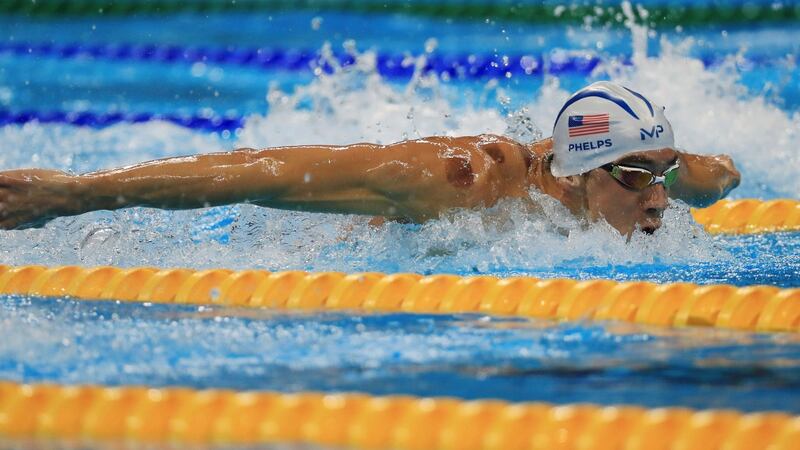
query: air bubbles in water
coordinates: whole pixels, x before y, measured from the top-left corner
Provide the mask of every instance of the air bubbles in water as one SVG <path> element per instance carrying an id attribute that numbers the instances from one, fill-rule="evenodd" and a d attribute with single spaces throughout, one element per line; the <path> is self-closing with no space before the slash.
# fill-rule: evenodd
<path id="1" fill-rule="evenodd" d="M 74 218 L 61 218 L 39 230 L 0 232 L 0 262 L 7 264 L 97 264 L 169 266 L 371 271 L 454 272 L 466 273 L 490 271 L 557 275 L 560 270 L 621 264 L 725 261 L 728 255 L 717 242 L 693 225 L 686 205 L 676 205 L 667 211 L 663 228 L 650 237 L 638 232 L 628 243 L 605 224 L 587 224 L 576 220 L 553 199 L 532 192 L 541 209 L 531 210 L 521 202 L 507 201 L 483 211 L 461 210 L 421 225 L 388 224 L 375 229 L 365 217 L 287 212 L 244 205 L 178 212 L 141 209 L 91 213 Z M 38 124 L 0 127 L 0 168 L 27 166 L 33 148 L 43 166 L 83 172 L 156 158 L 228 149 L 232 146 L 257 148 L 306 144 L 388 143 L 416 136 L 503 133 L 525 142 L 541 138 L 569 94 L 555 77 L 549 77 L 525 106 L 504 116 L 494 107 L 477 107 L 462 100 L 464 93 L 443 87 L 434 76 L 418 73 L 407 86 L 395 86 L 379 77 L 374 53 L 359 54 L 352 42 L 347 47 L 356 57 L 355 64 L 326 75 L 323 70 L 310 84 L 297 86 L 293 92 L 269 91 L 269 114 L 249 116 L 235 143 L 166 123 L 122 124 L 102 130 Z M 661 56 L 638 59 L 633 66 L 616 65 L 603 68 L 613 78 L 647 94 L 658 103 L 666 105 L 680 145 L 696 153 L 731 153 L 745 174 L 743 185 L 733 194 L 743 196 L 777 195 L 800 197 L 797 147 L 800 116 L 787 114 L 759 97 L 747 97 L 733 72 L 709 69 L 666 42 Z M 757 180 L 771 180 L 768 188 L 756 185 Z M 411 65 L 418 67 L 420 59 L 409 56 Z"/>
<path id="2" fill-rule="evenodd" d="M 543 134 L 540 128 L 536 125 L 531 117 L 527 108 L 521 108 L 520 110 L 510 113 L 507 119 L 507 128 L 503 135 L 524 143 L 531 143 L 542 139 Z"/>

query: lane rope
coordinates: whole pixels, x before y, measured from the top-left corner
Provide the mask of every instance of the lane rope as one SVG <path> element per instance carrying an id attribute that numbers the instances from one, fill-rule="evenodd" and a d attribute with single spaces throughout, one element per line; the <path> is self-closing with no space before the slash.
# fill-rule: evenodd
<path id="1" fill-rule="evenodd" d="M 785 289 L 769 286 L 698 285 L 689 283 L 658 284 L 647 282 L 620 282 L 605 280 L 540 279 L 529 277 L 498 278 L 489 276 L 464 277 L 452 275 L 437 275 L 323 272 L 313 273 L 298 271 L 270 272 L 259 270 L 232 271 L 225 269 L 199 270 L 182 269 L 91 267 L 0 266 L 0 293 L 45 296 L 70 296 L 75 298 L 163 303 L 299 309 L 359 310 L 388 312 L 431 313 L 476 313 L 562 320 L 611 320 L 670 327 L 700 326 L 764 332 L 800 332 L 800 288 Z"/>
<path id="2" fill-rule="evenodd" d="M 657 448 L 753 450 L 758 449 L 793 450 L 800 439 L 800 416 L 771 412 L 745 414 L 730 410 L 696 410 L 684 408 L 645 408 L 634 406 L 599 406 L 590 404 L 556 405 L 541 403 L 512 403 L 491 400 L 463 401 L 453 398 L 424 398 L 408 396 L 373 396 L 351 393 L 344 394 L 255 392 L 171 388 L 34 385 L 0 382 L 0 436 L 15 439 L 67 440 L 73 442 L 129 441 L 143 443 L 239 445 L 277 443 L 306 443 L 339 448 L 441 450 L 495 449 L 499 450 L 573 448 L 578 449 L 652 449 L 657 442 Z"/>
<path id="3" fill-rule="evenodd" d="M 132 124 L 159 121 L 164 121 L 190 129 L 206 132 L 233 132 L 244 126 L 245 118 L 237 116 L 204 115 L 190 114 L 161 114 L 145 112 L 121 112 L 99 113 L 88 111 L 75 112 L 55 111 L 21 111 L 17 112 L 0 109 L 0 126 L 13 125 L 24 125 L 29 123 L 52 124 L 65 124 L 74 126 L 96 128 L 100 129 L 121 123 Z"/>
<path id="4" fill-rule="evenodd" d="M 767 200 L 748 199 L 730 200 L 721 200 L 706 208 L 692 208 L 691 212 L 694 219 L 705 228 L 707 232 L 714 234 L 745 234 L 787 231 L 800 231 L 800 200 L 785 199 Z"/>
<path id="5" fill-rule="evenodd" d="M 525 23 L 583 24 L 588 16 L 596 24 L 620 26 L 625 19 L 622 7 L 617 4 L 595 4 L 591 2 L 573 2 L 567 5 L 544 2 L 527 3 L 506 1 L 490 2 L 479 2 L 455 0 L 423 1 L 349 0 L 241 0 L 233 1 L 199 0 L 188 1 L 174 0 L 118 0 L 111 2 L 100 0 L 6 0 L 0 3 L 0 13 L 52 17 L 75 15 L 104 16 L 125 16 L 185 13 L 208 14 L 231 12 L 250 13 L 256 12 L 307 11 L 312 13 L 335 12 L 370 14 L 398 14 L 456 20 L 494 20 Z M 750 24 L 762 22 L 791 22 L 800 19 L 800 3 L 792 0 L 774 2 L 762 1 L 732 2 L 696 2 L 675 4 L 668 2 L 646 6 L 646 14 L 633 7 L 633 13 L 639 21 L 652 26 L 681 26 L 723 24 Z"/>
<path id="6" fill-rule="evenodd" d="M 0 43 L 0 55 L 35 56 L 69 59 L 91 58 L 96 59 L 142 61 L 169 63 L 193 63 L 230 64 L 267 70 L 311 71 L 318 69 L 331 74 L 335 68 L 317 51 L 270 48 L 253 48 L 249 49 L 190 47 L 148 44 L 97 44 L 9 43 Z M 496 55 L 426 55 L 422 72 L 462 78 L 499 78 L 514 74 L 528 76 L 567 73 L 589 74 L 603 62 L 597 54 L 579 51 L 559 51 L 548 54 L 500 56 Z M 165 121 L 188 128 L 208 132 L 235 131 L 243 126 L 246 117 L 237 115 L 162 114 L 147 112 L 108 112 L 45 110 L 18 110 L 0 109 L 0 125 L 23 125 L 27 123 L 55 123 L 102 128 L 121 123 L 140 123 L 152 121 Z M 379 53 L 376 58 L 376 71 L 388 78 L 409 78 L 414 72 L 415 59 L 403 54 Z M 740 60 L 736 63 L 742 67 L 773 64 L 775 59 L 761 55 Z M 355 58 L 348 54 L 333 54 L 334 63 L 345 67 L 355 64 Z M 706 66 L 719 65 L 725 58 L 708 55 L 701 58 Z M 631 63 L 623 58 L 622 64 Z"/>
<path id="7" fill-rule="evenodd" d="M 309 71 L 319 69 L 331 74 L 333 68 L 319 50 L 272 48 L 202 47 L 189 47 L 161 44 L 116 44 L 7 42 L 0 44 L 0 55 L 51 57 L 66 59 L 88 58 L 121 61 L 140 61 L 170 63 L 202 63 L 232 65 L 268 70 Z M 590 74 L 602 61 L 596 53 L 583 51 L 560 51 L 547 54 L 525 55 L 498 55 L 494 54 L 474 55 L 445 55 L 433 53 L 425 55 L 425 63 L 420 70 L 424 73 L 435 73 L 452 77 L 469 78 L 502 78 L 508 74 L 533 75 L 571 73 Z M 414 74 L 417 58 L 410 54 L 378 52 L 375 59 L 376 69 L 382 76 L 390 78 L 409 78 Z M 345 53 L 333 53 L 330 57 L 334 63 L 346 67 L 355 64 L 355 56 Z M 744 59 L 742 64 L 757 65 L 770 63 L 773 58 L 758 57 L 750 61 Z M 706 56 L 703 64 L 718 64 L 722 59 Z M 630 64 L 630 57 L 622 62 Z"/>
<path id="8" fill-rule="evenodd" d="M 202 47 L 190 47 L 163 44 L 91 43 L 66 43 L 6 42 L 0 44 L 0 55 L 47 57 L 66 59 L 76 59 L 87 58 L 116 61 L 138 61 L 168 63 L 204 63 L 248 67 L 266 70 L 313 71 L 317 68 L 331 74 L 334 68 L 319 50 L 272 48 Z M 608 63 L 594 52 L 560 50 L 547 53 L 502 55 L 496 54 L 461 54 L 453 55 L 434 53 L 424 55 L 425 63 L 420 69 L 422 73 L 435 73 L 439 75 L 463 79 L 501 78 L 515 75 L 534 76 L 569 73 L 590 74 L 599 66 Z M 416 58 L 404 53 L 377 52 L 375 62 L 378 73 L 387 78 L 410 78 L 415 70 Z M 778 56 L 756 55 L 736 57 L 736 65 L 743 68 L 772 65 L 791 57 L 783 54 Z M 718 66 L 726 61 L 730 56 L 706 54 L 698 57 L 706 67 Z M 355 64 L 354 55 L 334 52 L 330 57 L 335 64 L 345 67 Z M 614 63 L 631 64 L 631 57 L 624 57 Z M 800 55 L 791 55 L 797 59 Z"/>

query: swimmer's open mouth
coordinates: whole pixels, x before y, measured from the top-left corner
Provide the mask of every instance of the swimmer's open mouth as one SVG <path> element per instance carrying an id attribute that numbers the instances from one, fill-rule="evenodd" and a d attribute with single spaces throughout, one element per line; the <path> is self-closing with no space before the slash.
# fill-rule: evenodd
<path id="1" fill-rule="evenodd" d="M 661 225 L 661 219 L 659 218 L 649 217 L 639 223 L 641 231 L 651 236 Z"/>
<path id="2" fill-rule="evenodd" d="M 643 227 L 642 230 L 645 233 L 649 235 L 651 235 L 655 232 L 657 228 L 652 226 L 646 226 L 648 227 Z"/>

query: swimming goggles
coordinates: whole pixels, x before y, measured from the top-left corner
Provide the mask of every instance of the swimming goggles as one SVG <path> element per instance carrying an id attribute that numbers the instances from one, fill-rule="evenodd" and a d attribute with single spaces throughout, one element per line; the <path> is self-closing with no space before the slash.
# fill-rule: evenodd
<path id="1" fill-rule="evenodd" d="M 612 177 L 625 187 L 634 190 L 642 190 L 649 186 L 661 183 L 666 189 L 677 181 L 680 166 L 677 161 L 676 163 L 664 171 L 661 176 L 657 176 L 652 172 L 646 169 L 641 168 L 610 163 L 600 167 L 609 172 Z"/>

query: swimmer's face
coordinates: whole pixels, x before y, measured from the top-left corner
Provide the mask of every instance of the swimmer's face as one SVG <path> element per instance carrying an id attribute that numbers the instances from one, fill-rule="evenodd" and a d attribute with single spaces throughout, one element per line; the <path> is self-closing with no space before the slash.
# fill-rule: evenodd
<path id="1" fill-rule="evenodd" d="M 650 234 L 660 227 L 662 215 L 668 204 L 667 193 L 662 183 L 651 185 L 639 191 L 627 188 L 613 178 L 609 172 L 603 169 L 595 169 L 584 175 L 588 215 L 592 220 L 604 219 L 621 233 L 628 236 L 637 228 Z M 662 175 L 664 171 L 674 165 L 678 158 L 678 153 L 671 149 L 661 149 L 630 154 L 614 162 L 618 164 L 646 169 L 657 175 Z"/>

